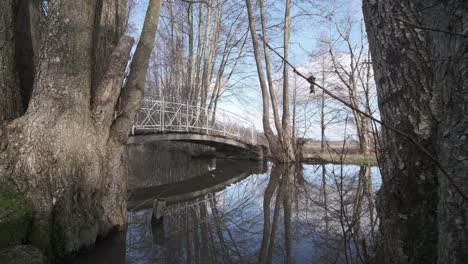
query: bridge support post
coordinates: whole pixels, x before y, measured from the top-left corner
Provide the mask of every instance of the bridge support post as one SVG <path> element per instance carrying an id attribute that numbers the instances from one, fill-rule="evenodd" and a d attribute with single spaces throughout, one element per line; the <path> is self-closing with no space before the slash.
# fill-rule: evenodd
<path id="1" fill-rule="evenodd" d="M 151 220 L 152 224 L 161 224 L 163 223 L 163 219 L 166 207 L 166 202 L 165 200 L 155 199 L 153 205 L 152 214 L 152 218 Z"/>
<path id="2" fill-rule="evenodd" d="M 189 103 L 187 99 L 187 102 L 185 106 L 186 108 L 186 130 L 188 133 L 189 129 Z"/>
<path id="3" fill-rule="evenodd" d="M 255 137 L 254 136 L 254 132 L 255 128 L 253 125 L 251 128 L 251 141 L 254 146 L 256 143 Z"/>
<path id="4" fill-rule="evenodd" d="M 206 122 L 206 129 L 208 136 L 209 134 L 209 109 L 205 106 Z"/>
<path id="5" fill-rule="evenodd" d="M 161 123 L 161 131 L 165 132 L 164 131 L 165 121 L 164 122 L 165 110 L 165 106 L 164 97 L 162 97 L 162 105 L 160 113 L 161 113 L 160 121 Z"/>

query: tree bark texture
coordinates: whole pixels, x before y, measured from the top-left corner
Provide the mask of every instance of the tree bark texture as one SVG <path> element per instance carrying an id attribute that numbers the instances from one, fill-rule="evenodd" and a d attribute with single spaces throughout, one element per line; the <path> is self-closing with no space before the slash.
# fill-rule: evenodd
<path id="1" fill-rule="evenodd" d="M 96 11 L 94 22 L 95 22 L 93 36 L 93 68 L 92 89 L 92 93 L 95 93 L 97 87 L 100 83 L 108 67 L 109 60 L 108 59 L 117 44 L 124 29 L 124 21 L 126 5 L 126 1 L 106 0 L 96 1 Z"/>
<path id="2" fill-rule="evenodd" d="M 17 191 L 24 194 L 34 213 L 32 226 L 27 241 L 45 251 L 53 258 L 67 255 L 95 242 L 97 237 L 106 235 L 111 229 L 122 227 L 126 222 L 126 159 L 125 142 L 137 109 L 129 109 L 129 105 L 138 107 L 142 92 L 150 52 L 153 46 L 159 13 L 162 1 L 150 0 L 144 27 L 126 85 L 122 88 L 125 71 L 134 39 L 123 35 L 125 7 L 125 1 L 59 0 L 48 2 L 48 11 L 45 20 L 37 62 L 34 66 L 35 76 L 30 100 L 25 114 L 8 123 L 4 132 L 0 152 L 0 173 L 1 191 Z M 20 116 L 10 109 L 21 105 L 15 96 L 6 96 L 6 101 L 1 102 L 0 107 L 11 111 L 5 120 Z M 19 94 L 20 88 L 18 83 L 2 74 L 0 81 L 2 89 L 7 88 Z M 10 30 L 12 22 L 8 18 L 11 13 L 7 3 L 2 2 L 1 25 Z M 10 61 L 15 59 L 14 50 L 1 48 L 0 58 Z M 3 64 L 8 71 L 14 71 L 15 65 Z M 0 34 L 12 34 L 2 30 Z M 120 113 L 115 115 L 116 108 Z"/>
<path id="3" fill-rule="evenodd" d="M 453 179 L 453 183 L 437 168 L 435 162 L 422 153 L 421 149 L 404 138 L 382 127 L 382 174 L 383 182 L 378 205 L 381 221 L 383 259 L 389 263 L 463 263 L 468 257 L 468 212 L 467 203 L 455 189 L 453 185 L 457 186 L 466 194 L 468 190 L 467 171 L 468 143 L 467 139 L 468 119 L 467 103 L 468 99 L 468 67 L 466 63 L 468 56 L 468 4 L 463 0 L 439 1 L 415 1 L 365 0 L 363 7 L 372 55 L 381 116 L 383 121 L 411 135 L 418 143 L 432 154 Z"/>
<path id="4" fill-rule="evenodd" d="M 453 179 L 455 185 L 457 185 L 466 196 L 468 191 L 468 74 L 468 2 L 461 0 L 449 0 L 439 4 L 438 8 L 431 10 L 425 18 L 423 25 L 427 25 L 431 28 L 463 34 L 463 36 L 437 32 L 431 32 L 432 40 L 431 50 L 436 92 L 440 95 L 440 123 L 438 129 L 438 142 L 437 147 L 439 161 Z M 438 263 L 466 263 L 468 256 L 468 202 L 461 197 L 443 174 L 439 170 L 438 175 L 439 180 L 438 225 L 439 236 L 438 253 Z"/>
<path id="5" fill-rule="evenodd" d="M 20 115 L 22 111 L 21 96 L 20 90 L 18 86 L 18 77 L 16 72 L 15 53 L 16 49 L 15 44 L 15 30 L 14 7 L 14 0 L 7 0 L 0 3 L 0 11 L 1 15 L 0 22 L 0 92 L 0 128 L 4 122 L 9 121 Z"/>

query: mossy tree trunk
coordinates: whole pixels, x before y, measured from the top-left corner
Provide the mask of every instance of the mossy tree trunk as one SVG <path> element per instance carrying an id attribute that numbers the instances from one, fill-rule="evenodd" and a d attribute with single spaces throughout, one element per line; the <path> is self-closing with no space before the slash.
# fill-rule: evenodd
<path id="1" fill-rule="evenodd" d="M 47 15 L 44 20 L 41 42 L 37 60 L 31 67 L 35 70 L 35 78 L 30 88 L 32 92 L 24 115 L 17 109 L 21 96 L 20 87 L 14 76 L 18 74 L 14 58 L 14 49 L 20 48 L 13 37 L 6 39 L 6 46 L 1 46 L 0 57 L 8 62 L 2 69 L 0 76 L 1 89 L 10 91 L 1 101 L 3 132 L 0 139 L 0 179 L 3 188 L 21 192 L 33 210 L 33 224 L 28 239 L 32 243 L 53 256 L 66 255 L 94 242 L 98 236 L 106 235 L 111 229 L 123 226 L 126 222 L 126 158 L 124 148 L 129 130 L 141 101 L 149 55 L 154 45 L 154 39 L 162 0 L 150 0 L 142 34 L 132 62 L 126 84 L 122 87 L 133 39 L 123 35 L 125 19 L 125 0 L 80 1 L 68 0 L 48 1 Z M 15 18 L 12 0 L 2 4 L 0 25 L 2 34 L 13 36 Z"/>

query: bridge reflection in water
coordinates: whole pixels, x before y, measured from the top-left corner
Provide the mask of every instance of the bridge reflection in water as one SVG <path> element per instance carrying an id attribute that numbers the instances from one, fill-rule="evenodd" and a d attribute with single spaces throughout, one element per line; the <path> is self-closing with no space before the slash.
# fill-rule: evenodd
<path id="1" fill-rule="evenodd" d="M 188 183 L 186 191 L 170 191 L 171 184 L 165 185 L 167 197 L 170 202 L 166 212 L 163 226 L 151 226 L 151 209 L 137 209 L 130 211 L 126 245 L 126 257 L 129 263 L 346 263 L 346 258 L 353 258 L 355 263 L 359 263 L 359 253 L 353 247 L 351 232 L 371 245 L 376 223 L 373 201 L 373 190 L 377 187 L 372 185 L 371 172 L 377 171 L 368 167 L 345 166 L 343 181 L 345 188 L 340 197 L 335 175 L 341 169 L 335 165 L 320 166 L 306 165 L 305 168 L 295 166 L 279 165 L 271 167 L 268 173 L 254 174 L 246 178 L 241 168 L 248 168 L 248 164 L 233 162 L 218 162 L 213 178 L 222 177 L 219 173 L 231 171 L 240 176 L 237 182 L 227 182 L 225 187 L 216 188 L 185 201 L 184 193 L 192 193 Z M 343 236 L 340 222 L 344 219 L 353 222 L 353 230 L 346 230 Z M 343 242 L 346 238 L 350 249 L 346 256 L 343 250 Z M 162 189 L 154 194 L 162 197 Z M 203 177 L 209 178 L 211 173 L 206 173 Z M 359 180 L 359 176 L 367 181 Z M 195 182 L 193 177 L 189 182 Z M 211 186 L 217 186 L 213 181 Z"/>
<path id="2" fill-rule="evenodd" d="M 112 258 L 112 263 L 348 263 L 363 263 L 365 258 L 373 252 L 362 252 L 354 243 L 366 243 L 367 248 L 372 248 L 376 224 L 373 194 L 378 187 L 378 170 L 374 168 L 349 165 L 268 165 L 268 170 L 254 162 L 217 160 L 215 165 L 212 161 L 192 160 L 199 166 L 202 162 L 206 165 L 199 175 L 182 179 L 177 175 L 178 183 L 171 183 L 168 176 L 164 183 L 145 186 L 135 185 L 129 197 L 129 224 L 120 246 L 112 246 L 118 251 L 108 255 L 107 262 Z M 151 226 L 151 209 L 147 207 L 145 201 L 157 197 L 167 199 L 168 203 L 163 225 Z M 96 263 L 96 256 L 75 263 Z M 146 170 L 149 179 L 155 176 L 151 171 Z"/>

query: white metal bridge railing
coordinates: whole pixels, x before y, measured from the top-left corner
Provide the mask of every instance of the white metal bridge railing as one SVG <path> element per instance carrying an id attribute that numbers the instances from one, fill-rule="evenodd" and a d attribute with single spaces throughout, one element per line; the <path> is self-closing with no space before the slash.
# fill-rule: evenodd
<path id="1" fill-rule="evenodd" d="M 180 132 L 222 136 L 228 138 L 235 139 L 244 143 L 248 143 L 253 145 L 257 144 L 257 137 L 254 123 L 234 113 L 218 108 L 214 111 L 211 109 L 201 107 L 191 102 L 177 102 L 173 100 L 168 101 L 163 99 L 143 99 L 140 111 L 137 115 L 132 130 L 132 135 L 141 132 Z"/>

